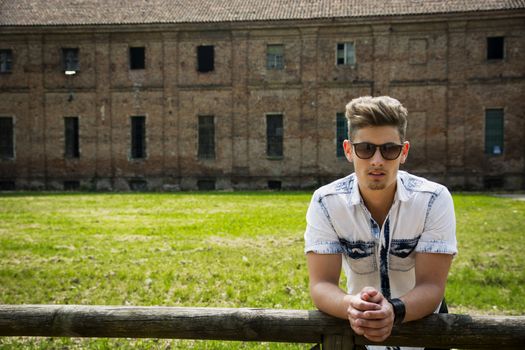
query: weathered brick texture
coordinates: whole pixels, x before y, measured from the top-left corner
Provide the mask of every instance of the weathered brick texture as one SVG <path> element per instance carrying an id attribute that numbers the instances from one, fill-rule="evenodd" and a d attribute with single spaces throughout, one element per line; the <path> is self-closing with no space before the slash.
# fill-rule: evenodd
<path id="1" fill-rule="evenodd" d="M 352 172 L 352 165 L 343 158 L 336 158 L 336 116 L 352 98 L 364 95 L 390 95 L 399 99 L 409 110 L 408 138 L 412 146 L 405 169 L 442 182 L 454 188 L 477 189 L 489 186 L 517 189 L 525 189 L 525 76 L 525 13 L 515 10 L 479 17 L 473 14 L 362 19 L 240 23 L 125 26 L 109 25 L 68 28 L 36 27 L 0 29 L 0 49 L 11 49 L 14 57 L 12 73 L 0 74 L 0 115 L 15 118 L 15 158 L 0 160 L 0 181 L 14 181 L 18 189 L 63 189 L 65 181 L 79 181 L 80 188 L 98 190 L 129 190 L 139 183 L 153 190 L 197 189 L 203 180 L 214 183 L 217 189 L 267 188 L 270 181 L 280 181 L 283 188 L 311 187 Z M 486 108 L 502 108 L 504 112 L 504 153 L 499 156 L 484 154 Z M 284 157 L 273 159 L 266 156 L 266 114 L 283 114 Z M 215 159 L 198 159 L 198 119 L 199 115 L 213 115 L 215 119 Z M 64 117 L 79 117 L 80 158 L 71 160 L 64 157 Z M 146 158 L 131 159 L 131 116 L 146 116 Z M 79 48 L 80 68 L 76 75 L 66 76 L 62 69 L 61 50 L 65 47 Z M 214 45 L 214 71 L 207 73 L 197 72 L 197 49 L 198 45 Z M 279 70 L 266 69 L 266 48 L 268 44 L 282 44 L 284 48 L 284 68 Z M 503 60 L 486 61 L 486 37 L 503 36 L 505 40 L 505 55 Z M 356 55 L 356 65 L 336 65 L 336 44 L 354 42 Z M 129 70 L 129 47 L 145 47 L 145 70 Z"/>

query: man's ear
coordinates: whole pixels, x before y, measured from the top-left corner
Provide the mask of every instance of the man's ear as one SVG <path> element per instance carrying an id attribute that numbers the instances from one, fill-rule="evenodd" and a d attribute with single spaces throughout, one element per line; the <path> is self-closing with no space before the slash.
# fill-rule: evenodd
<path id="1" fill-rule="evenodd" d="M 346 140 L 343 141 L 343 145 L 345 156 L 349 162 L 353 162 L 352 153 L 353 150 L 352 145 L 350 141 L 346 139 Z"/>
<path id="2" fill-rule="evenodd" d="M 405 163 L 408 156 L 409 151 L 410 147 L 410 145 L 409 141 L 405 141 L 403 144 L 402 152 L 401 157 L 401 164 L 403 164 Z"/>

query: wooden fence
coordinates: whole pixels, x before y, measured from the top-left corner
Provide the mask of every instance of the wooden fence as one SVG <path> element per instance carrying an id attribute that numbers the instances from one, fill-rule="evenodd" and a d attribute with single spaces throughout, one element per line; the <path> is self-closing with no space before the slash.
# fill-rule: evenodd
<path id="1" fill-rule="evenodd" d="M 323 349 L 350 349 L 372 343 L 362 336 L 356 336 L 351 330 L 347 322 L 313 310 L 297 310 L 210 308 L 150 307 L 59 305 L 0 305 L 0 336 L 92 337 L 155 338 L 253 341 L 305 343 L 318 343 L 323 345 Z M 525 349 L 525 316 L 474 316 L 450 314 L 433 314 L 421 320 L 406 323 L 394 329 L 391 336 L 382 344 L 389 345 L 421 346 L 451 348 Z"/>

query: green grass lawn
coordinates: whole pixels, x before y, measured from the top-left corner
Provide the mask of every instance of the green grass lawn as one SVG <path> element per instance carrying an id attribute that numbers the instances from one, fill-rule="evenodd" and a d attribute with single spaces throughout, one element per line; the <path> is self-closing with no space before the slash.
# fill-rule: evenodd
<path id="1" fill-rule="evenodd" d="M 147 193 L 108 194 L 18 193 L 0 195 L 0 304 L 62 304 L 248 307 L 298 309 L 313 309 L 308 292 L 308 280 L 303 248 L 304 217 L 312 193 L 241 192 L 237 193 L 181 193 L 169 194 Z M 459 254 L 454 261 L 447 289 L 447 300 L 453 313 L 521 315 L 525 313 L 525 238 L 522 226 L 525 221 L 525 201 L 470 194 L 455 194 L 455 201 L 458 225 Z M 283 348 L 308 349 L 311 345 L 302 345 L 164 340 L 0 338 L 0 348 L 70 349 L 139 348 L 161 349 L 170 348 L 226 349 L 235 348 Z"/>

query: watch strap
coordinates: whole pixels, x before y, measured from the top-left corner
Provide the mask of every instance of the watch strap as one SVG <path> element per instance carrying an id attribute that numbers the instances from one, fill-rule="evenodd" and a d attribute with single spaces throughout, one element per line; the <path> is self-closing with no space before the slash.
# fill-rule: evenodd
<path id="1" fill-rule="evenodd" d="M 394 318 L 394 325 L 398 325 L 402 323 L 405 317 L 405 315 L 406 311 L 404 302 L 401 299 L 397 298 L 393 298 L 391 299 L 387 299 L 391 304 L 393 306 Z"/>

